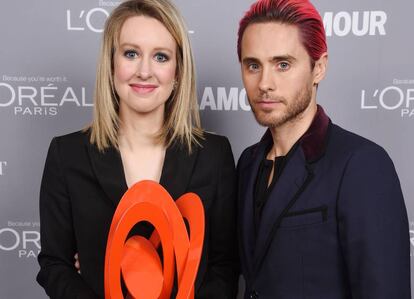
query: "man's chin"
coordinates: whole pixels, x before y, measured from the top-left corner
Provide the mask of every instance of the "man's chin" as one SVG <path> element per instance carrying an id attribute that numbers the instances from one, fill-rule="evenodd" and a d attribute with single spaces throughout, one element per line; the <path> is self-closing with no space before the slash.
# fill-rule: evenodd
<path id="1" fill-rule="evenodd" d="M 255 118 L 258 124 L 265 127 L 275 127 L 279 126 L 279 122 L 281 122 L 277 119 L 268 117 L 259 116 L 255 115 Z"/>
<path id="2" fill-rule="evenodd" d="M 256 120 L 259 125 L 266 127 L 273 127 L 278 126 L 279 122 L 283 119 L 283 116 L 281 115 L 275 115 L 274 110 L 273 113 L 268 113 L 264 111 L 258 111 L 253 110 L 253 113 Z"/>

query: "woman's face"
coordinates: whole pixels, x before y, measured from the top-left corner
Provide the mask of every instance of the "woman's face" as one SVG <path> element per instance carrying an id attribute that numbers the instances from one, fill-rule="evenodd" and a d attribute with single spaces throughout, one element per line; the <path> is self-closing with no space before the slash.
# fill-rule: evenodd
<path id="1" fill-rule="evenodd" d="M 115 89 L 120 99 L 120 114 L 121 118 L 129 114 L 136 114 L 143 115 L 154 114 L 160 117 L 163 117 L 165 103 L 171 94 L 173 89 L 177 64 L 176 57 L 177 45 L 173 37 L 162 23 L 153 18 L 145 16 L 134 16 L 126 20 L 121 29 L 119 40 L 119 46 L 115 49 L 114 58 L 114 81 Z"/>

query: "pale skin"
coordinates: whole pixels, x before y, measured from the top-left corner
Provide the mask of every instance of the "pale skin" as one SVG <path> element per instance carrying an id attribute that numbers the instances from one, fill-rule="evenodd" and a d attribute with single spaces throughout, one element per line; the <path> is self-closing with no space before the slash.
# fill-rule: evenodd
<path id="1" fill-rule="evenodd" d="M 119 115 L 120 119 L 119 146 L 124 168 L 125 176 L 128 187 L 139 181 L 147 179 L 159 182 L 166 149 L 164 144 L 156 141 L 155 134 L 160 131 L 163 124 L 165 103 L 172 92 L 176 73 L 176 50 L 177 46 L 175 40 L 165 27 L 156 19 L 144 16 L 137 16 L 127 19 L 121 30 L 119 41 L 119 45 L 116 49 L 114 56 L 114 82 L 116 91 L 120 98 L 120 106 Z"/>
<path id="2" fill-rule="evenodd" d="M 265 126 L 269 127 L 273 140 L 273 146 L 267 155 L 268 159 L 273 160 L 277 157 L 286 155 L 294 144 L 307 130 L 310 126 L 317 110 L 316 98 L 317 86 L 325 76 L 328 59 L 326 52 L 316 62 L 312 70 L 311 59 L 300 39 L 299 29 L 293 25 L 271 22 L 266 23 L 251 24 L 247 27 L 244 33 L 241 46 L 241 67 L 242 77 L 249 101 L 258 122 Z M 273 170 L 268 183 L 272 182 Z"/>
<path id="3" fill-rule="evenodd" d="M 127 19 L 120 30 L 119 45 L 115 48 L 114 59 L 114 81 L 115 89 L 119 97 L 119 113 L 120 123 L 118 140 L 127 186 L 129 187 L 142 180 L 151 180 L 159 182 L 161 175 L 166 149 L 164 142 L 159 142 L 156 137 L 163 124 L 165 104 L 173 91 L 176 74 L 177 63 L 176 58 L 177 45 L 173 37 L 161 22 L 153 18 L 142 16 L 135 16 Z M 80 274 L 80 265 L 77 253 L 75 259 L 75 266 Z"/>

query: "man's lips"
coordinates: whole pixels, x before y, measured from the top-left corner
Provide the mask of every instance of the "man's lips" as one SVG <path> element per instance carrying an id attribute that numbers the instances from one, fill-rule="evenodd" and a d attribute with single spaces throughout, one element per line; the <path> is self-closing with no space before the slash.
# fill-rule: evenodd
<path id="1" fill-rule="evenodd" d="M 255 105 L 265 108 L 268 108 L 283 104 L 283 101 L 270 99 L 260 99 L 255 101 Z"/>
<path id="2" fill-rule="evenodd" d="M 149 84 L 141 84 L 137 83 L 139 84 L 130 84 L 130 86 L 134 91 L 138 93 L 143 94 L 149 93 L 155 90 L 158 86 L 159 85 Z"/>

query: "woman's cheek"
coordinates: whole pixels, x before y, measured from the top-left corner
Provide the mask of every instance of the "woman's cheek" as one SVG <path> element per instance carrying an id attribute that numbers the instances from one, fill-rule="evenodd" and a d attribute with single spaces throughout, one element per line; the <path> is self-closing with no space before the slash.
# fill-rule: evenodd
<path id="1" fill-rule="evenodd" d="M 161 69 L 157 72 L 158 74 L 157 76 L 161 82 L 165 84 L 172 83 L 172 82 L 175 78 L 176 67 L 175 64 L 173 64 L 167 67 L 168 68 Z"/>
<path id="2" fill-rule="evenodd" d="M 118 80 L 121 81 L 126 81 L 128 80 L 134 75 L 135 71 L 134 67 L 132 63 L 127 61 L 123 61 L 122 58 L 119 57 L 115 59 L 114 64 L 114 73 Z"/>

